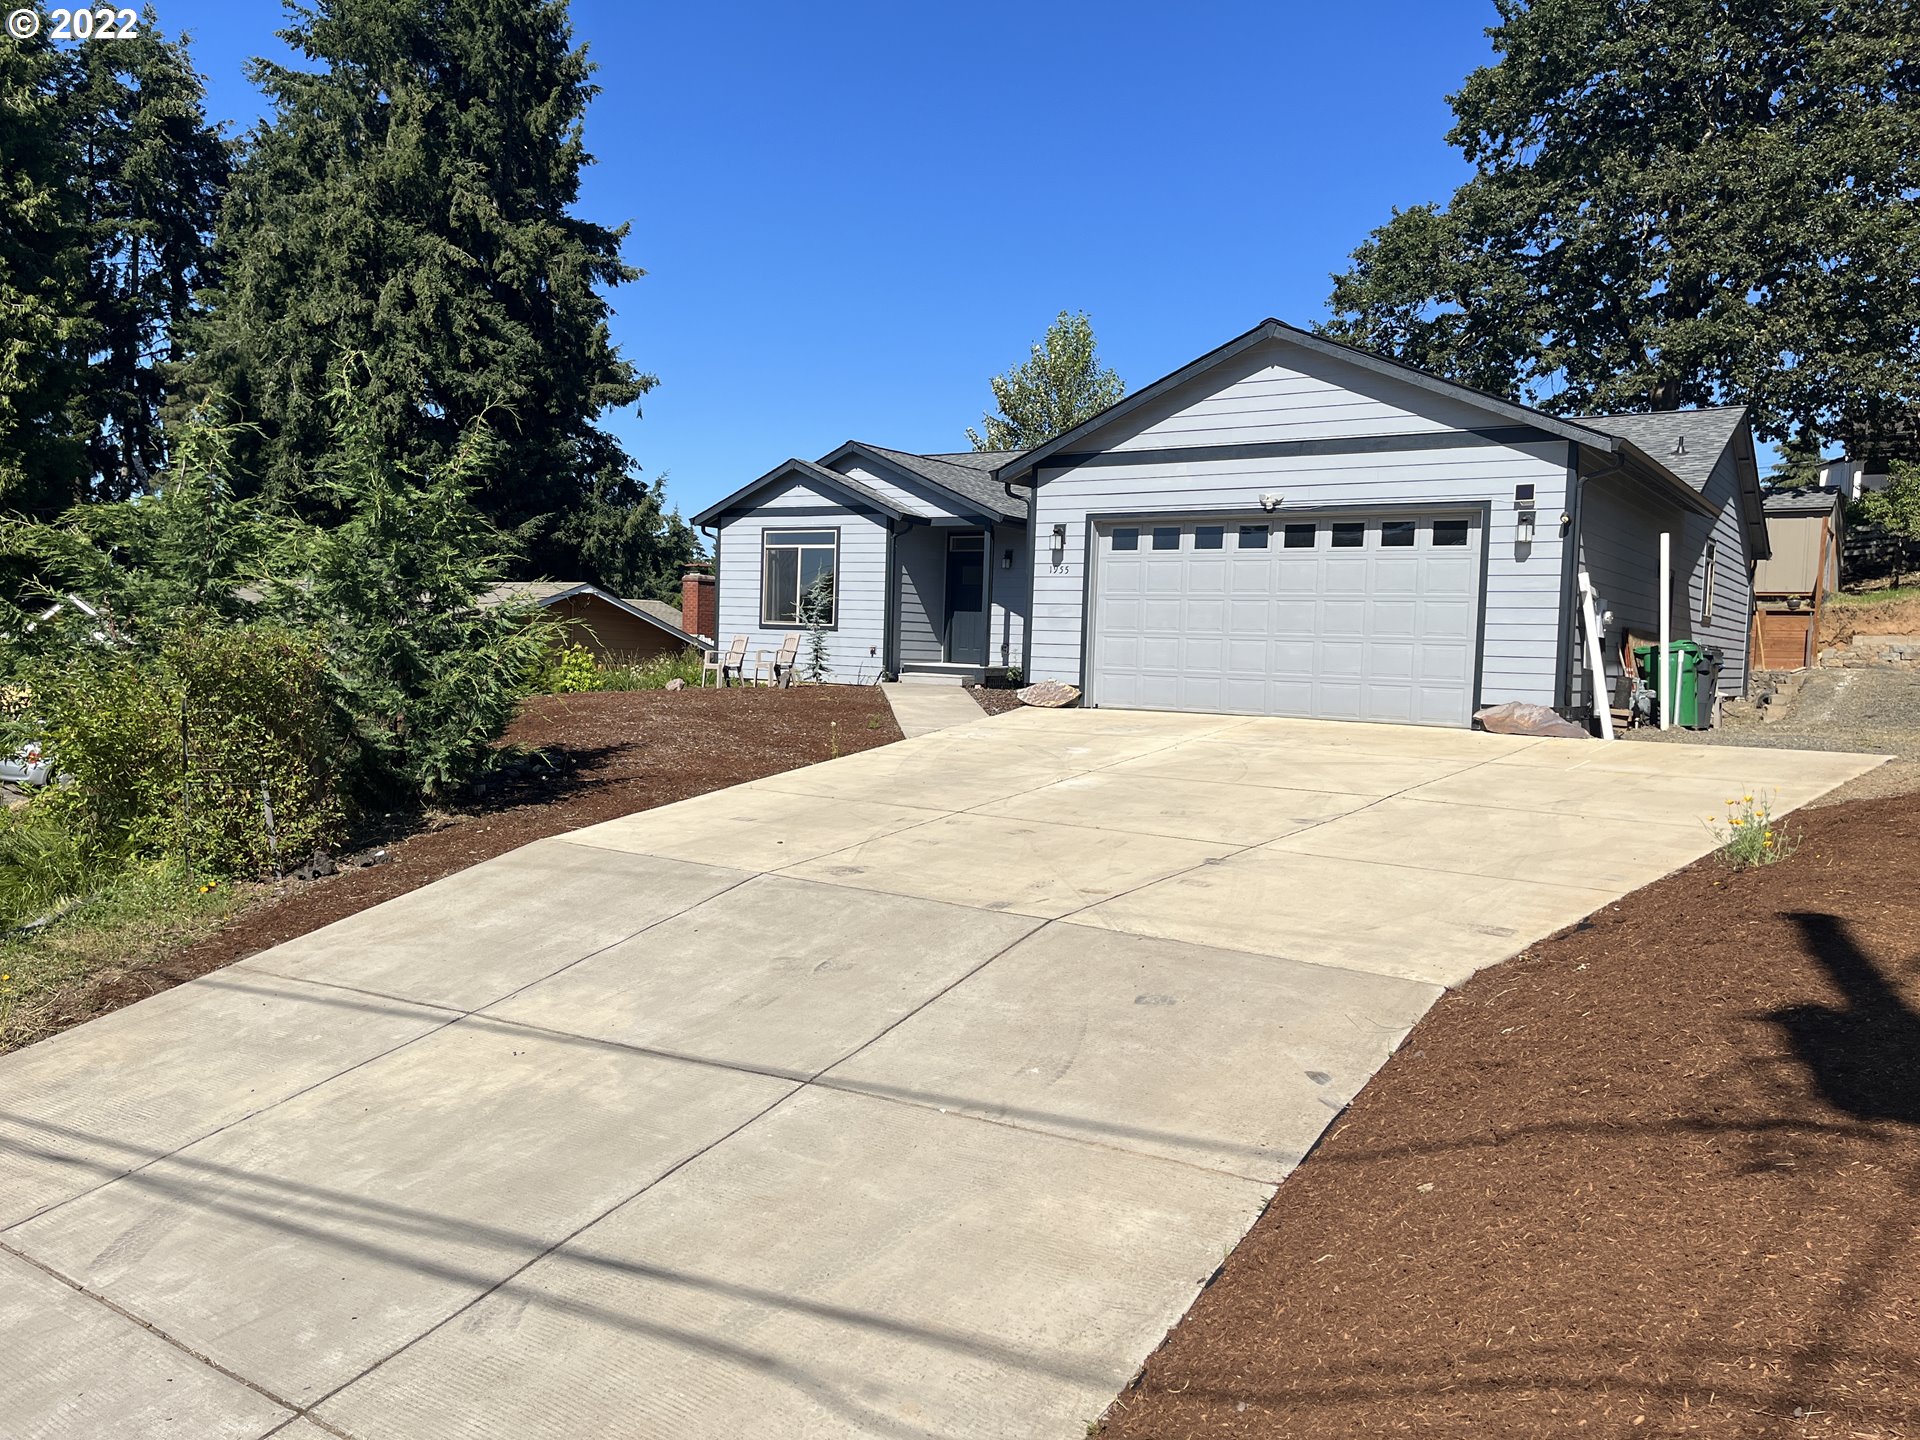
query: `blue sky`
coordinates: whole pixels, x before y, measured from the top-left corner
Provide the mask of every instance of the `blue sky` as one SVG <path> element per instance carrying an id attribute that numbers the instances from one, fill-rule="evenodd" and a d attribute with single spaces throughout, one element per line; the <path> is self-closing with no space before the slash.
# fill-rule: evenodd
<path id="1" fill-rule="evenodd" d="M 1329 274 L 1393 206 L 1445 199 L 1467 170 L 1442 139 L 1451 119 L 1443 97 L 1491 54 L 1484 33 L 1495 12 L 1481 0 L 1364 0 L 1360 3 L 1133 3 L 641 4 L 626 0 L 574 0 L 574 30 L 600 68 L 582 210 L 602 222 L 632 222 L 626 257 L 649 275 L 614 292 L 616 338 L 628 358 L 661 378 L 642 411 L 608 418 L 648 475 L 667 472 L 669 498 L 689 514 L 793 454 L 813 458 L 851 437 L 916 451 L 958 450 L 990 401 L 987 377 L 1020 361 L 1059 309 L 1088 310 L 1107 361 L 1137 387 L 1273 314 L 1303 324 L 1323 316 Z M 213 115 L 245 126 L 261 109 L 242 69 L 251 54 L 281 55 L 276 7 L 223 0 L 157 0 L 163 30 L 191 32 Z"/>

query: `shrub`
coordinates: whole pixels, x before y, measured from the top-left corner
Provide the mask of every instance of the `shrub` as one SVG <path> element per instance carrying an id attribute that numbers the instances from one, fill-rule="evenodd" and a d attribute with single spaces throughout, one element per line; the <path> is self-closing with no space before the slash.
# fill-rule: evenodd
<path id="1" fill-rule="evenodd" d="M 1731 812 L 1724 826 L 1708 826 L 1717 843 L 1717 853 L 1723 862 L 1735 869 L 1745 869 L 1774 864 L 1789 857 L 1797 848 L 1797 842 L 1783 822 L 1772 817 L 1769 800 L 1748 794 L 1725 802 Z"/>
<path id="2" fill-rule="evenodd" d="M 536 687 L 548 693 L 571 693 L 581 691 L 627 691 L 661 689 L 674 679 L 680 679 L 690 686 L 698 685 L 702 677 L 702 656 L 697 650 L 683 650 L 664 654 L 634 664 L 593 665 L 585 683 L 573 684 L 566 689 L 544 683 Z"/>
<path id="3" fill-rule="evenodd" d="M 313 644 L 270 626 L 188 629 L 165 636 L 152 656 L 108 649 L 80 653 L 35 688 L 36 699 L 45 709 L 48 750 L 62 779 L 32 804 L 71 835 L 86 865 L 103 865 L 178 856 L 203 874 L 262 874 L 275 860 L 301 857 L 338 840 L 343 818 L 335 781 L 340 735 L 325 688 L 324 658 Z"/>
<path id="4" fill-rule="evenodd" d="M 599 682 L 602 672 L 590 650 L 580 645 L 567 645 L 549 649 L 533 678 L 532 687 L 537 693 L 556 694 L 578 693 L 603 688 Z"/>

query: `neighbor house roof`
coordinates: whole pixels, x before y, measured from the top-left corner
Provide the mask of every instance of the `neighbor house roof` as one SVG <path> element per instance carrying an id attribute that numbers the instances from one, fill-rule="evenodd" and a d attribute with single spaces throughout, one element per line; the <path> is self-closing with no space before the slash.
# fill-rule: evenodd
<path id="1" fill-rule="evenodd" d="M 1769 515 L 1809 514 L 1814 515 L 1826 514 L 1836 509 L 1843 501 L 1843 491 L 1833 487 L 1803 487 L 1805 488 L 1772 490 L 1765 493 L 1763 499 L 1765 513 Z"/>
<path id="2" fill-rule="evenodd" d="M 993 477 L 993 471 L 1013 457 L 1013 452 L 973 452 L 934 454 L 904 452 L 866 442 L 850 441 L 824 457 L 822 464 L 832 465 L 851 453 L 865 451 L 983 510 L 988 516 L 1024 520 L 1029 512 L 1026 499 L 1009 496 L 1005 487 Z"/>
<path id="3" fill-rule="evenodd" d="M 585 582 L 523 581 L 502 583 L 481 595 L 477 601 L 482 607 L 515 604 L 532 604 L 545 608 L 570 598 L 590 596 L 666 632 L 690 647 L 700 642 L 681 628 L 679 611 L 660 602 L 626 600 Z"/>
<path id="4" fill-rule="evenodd" d="M 721 499 L 693 517 L 692 523 L 703 526 L 709 525 L 760 491 L 793 477 L 835 492 L 859 505 L 876 511 L 892 519 L 906 518 L 910 513 L 894 501 L 856 480 L 819 464 L 797 458 L 791 458 Z"/>
<path id="5" fill-rule="evenodd" d="M 1631 442 L 1698 492 L 1702 492 L 1728 446 L 1738 446 L 1736 457 L 1742 515 L 1752 555 L 1764 558 L 1770 549 L 1765 532 L 1763 499 L 1752 449 L 1747 406 L 1730 406 L 1631 414 L 1577 416 L 1579 423 Z"/>
<path id="6" fill-rule="evenodd" d="M 1477 408 L 1494 420 L 1573 442 L 1606 453 L 1618 453 L 1683 504 L 1701 513 L 1715 513 L 1697 490 L 1642 449 L 1631 438 L 1541 412 L 1426 372 L 1400 361 L 1336 342 L 1270 317 L 1248 331 L 1194 361 L 1132 393 L 1049 442 L 1015 456 L 996 470 L 997 481 L 1031 484 L 1035 469 L 1051 458 L 1070 454 L 1093 431 L 1130 413 L 1259 344 L 1280 340 Z"/>

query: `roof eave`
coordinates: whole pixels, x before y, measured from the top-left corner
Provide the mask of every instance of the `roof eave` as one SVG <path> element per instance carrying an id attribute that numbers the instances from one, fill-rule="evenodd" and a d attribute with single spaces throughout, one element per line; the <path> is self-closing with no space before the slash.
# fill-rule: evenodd
<path id="1" fill-rule="evenodd" d="M 1616 450 L 1615 437 L 1499 398 L 1387 357 L 1336 342 L 1270 317 L 1252 329 L 1126 397 L 1054 439 L 1027 452 L 992 473 L 1001 483 L 1035 483 L 1029 479 L 1049 458 L 1067 451 L 1072 443 L 1260 343 L 1278 340 L 1475 406 L 1510 422 L 1531 426 L 1547 434 L 1609 452 Z"/>
<path id="2" fill-rule="evenodd" d="M 863 487 L 856 481 L 813 462 L 793 457 L 736 490 L 693 517 L 691 523 L 703 527 L 711 525 L 757 491 L 793 473 L 815 483 L 826 483 L 862 505 L 872 507 L 894 520 L 910 518 L 908 513 L 878 494 Z"/>

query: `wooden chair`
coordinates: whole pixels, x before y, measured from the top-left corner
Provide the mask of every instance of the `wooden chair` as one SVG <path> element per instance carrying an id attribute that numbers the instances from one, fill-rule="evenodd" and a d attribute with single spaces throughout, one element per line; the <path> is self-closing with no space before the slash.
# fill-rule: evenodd
<path id="1" fill-rule="evenodd" d="M 716 687 L 731 684 L 734 678 L 742 678 L 748 641 L 744 634 L 737 634 L 732 639 L 724 655 L 717 649 L 704 653 L 701 680 L 703 686 L 707 684 L 709 675 L 714 677 L 712 682 Z"/>

